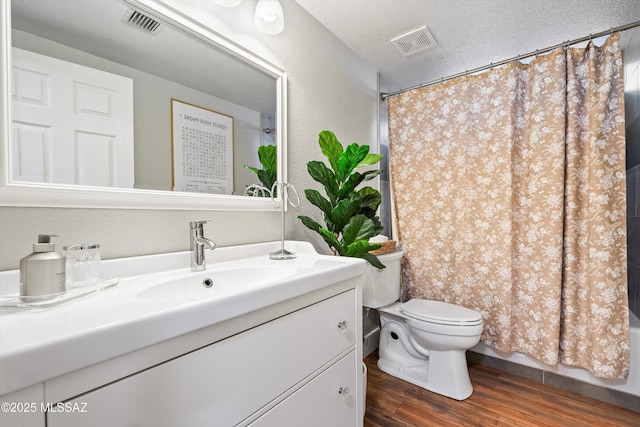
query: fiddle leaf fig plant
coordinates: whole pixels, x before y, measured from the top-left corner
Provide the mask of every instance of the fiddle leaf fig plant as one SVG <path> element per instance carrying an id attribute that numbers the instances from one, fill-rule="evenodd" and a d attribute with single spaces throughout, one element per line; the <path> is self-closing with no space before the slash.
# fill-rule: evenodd
<path id="1" fill-rule="evenodd" d="M 355 170 L 362 167 L 376 164 L 384 157 L 379 154 L 370 154 L 368 145 L 351 144 L 344 148 L 332 131 L 324 130 L 319 134 L 319 144 L 322 152 L 328 161 L 329 167 L 323 161 L 311 161 L 307 163 L 307 169 L 311 177 L 323 186 L 325 195 L 314 189 L 305 189 L 305 196 L 309 202 L 320 209 L 325 225 L 320 224 L 310 217 L 302 215 L 298 217 L 306 227 L 318 233 L 337 255 L 362 258 L 377 268 L 385 268 L 378 258 L 369 252 L 381 248 L 380 244 L 371 244 L 368 239 L 381 233 L 382 226 L 376 212 L 381 200 L 380 192 L 371 187 L 357 188 L 361 183 L 372 179 L 380 174 L 382 170 L 369 170 L 362 172 Z"/>
<path id="2" fill-rule="evenodd" d="M 248 170 L 256 174 L 263 187 L 270 191 L 277 178 L 277 147 L 274 145 L 263 145 L 258 148 L 258 157 L 263 169 L 260 169 L 246 165 L 243 166 Z"/>

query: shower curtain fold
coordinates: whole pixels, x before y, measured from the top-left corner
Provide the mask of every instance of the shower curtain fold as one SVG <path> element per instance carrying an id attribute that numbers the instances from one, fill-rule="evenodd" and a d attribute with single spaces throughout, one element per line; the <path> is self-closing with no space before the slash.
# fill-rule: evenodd
<path id="1" fill-rule="evenodd" d="M 624 133 L 618 35 L 613 35 L 602 48 L 556 50 L 527 64 L 516 62 L 484 74 L 459 78 L 436 86 L 410 91 L 389 100 L 390 169 L 398 236 L 405 250 L 403 281 L 406 297 L 442 300 L 479 310 L 485 323 L 482 341 L 498 350 L 522 352 L 551 365 L 561 362 L 589 369 L 600 377 L 623 377 L 628 367 L 628 324 L 626 304 L 626 265 Z"/>
<path id="2" fill-rule="evenodd" d="M 564 275 L 562 306 L 561 360 L 564 364 L 588 367 L 599 377 L 622 378 L 628 369 L 629 340 L 626 262 L 626 183 L 623 75 L 617 35 L 599 49 L 590 44 L 586 49 L 567 49 L 567 117 L 566 144 L 567 148 L 565 196 Z"/>

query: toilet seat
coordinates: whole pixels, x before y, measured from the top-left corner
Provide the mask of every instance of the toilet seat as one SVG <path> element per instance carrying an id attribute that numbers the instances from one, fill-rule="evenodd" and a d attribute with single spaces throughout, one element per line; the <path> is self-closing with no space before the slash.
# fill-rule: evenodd
<path id="1" fill-rule="evenodd" d="M 482 325 L 482 319 L 479 313 L 473 310 L 460 306 L 439 301 L 420 299 L 413 299 L 400 305 L 399 311 L 408 317 L 418 320 L 436 324 L 452 326 L 475 326 Z"/>

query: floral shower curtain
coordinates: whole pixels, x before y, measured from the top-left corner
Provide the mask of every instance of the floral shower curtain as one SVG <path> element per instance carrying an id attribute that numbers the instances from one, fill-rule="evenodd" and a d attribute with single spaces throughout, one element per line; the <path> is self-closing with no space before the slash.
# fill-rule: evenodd
<path id="1" fill-rule="evenodd" d="M 402 279 L 405 297 L 441 300 L 479 310 L 484 320 L 483 342 L 501 351 L 518 351 L 553 366 L 559 362 L 587 369 L 599 377 L 624 378 L 629 368 L 629 343 L 626 261 L 626 206 L 623 86 L 619 34 L 614 34 L 600 47 L 559 49 L 525 64 L 515 62 L 483 74 L 456 79 L 431 87 L 409 91 L 389 100 L 390 167 L 398 236 L 405 251 Z"/>

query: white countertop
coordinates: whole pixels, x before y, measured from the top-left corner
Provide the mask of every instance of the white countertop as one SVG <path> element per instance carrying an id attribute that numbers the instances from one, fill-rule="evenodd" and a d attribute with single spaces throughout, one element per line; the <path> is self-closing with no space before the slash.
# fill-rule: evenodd
<path id="1" fill-rule="evenodd" d="M 8 393 L 199 329 L 320 289 L 328 283 L 334 283 L 362 275 L 365 270 L 365 261 L 360 259 L 320 255 L 307 242 L 287 242 L 285 248 L 298 254 L 295 259 L 283 261 L 269 259 L 268 254 L 280 248 L 280 242 L 274 242 L 221 248 L 207 252 L 207 272 L 190 272 L 190 252 L 184 252 L 102 261 L 101 266 L 101 277 L 120 276 L 120 282 L 117 286 L 86 297 L 47 309 L 0 310 L 0 395 Z M 244 266 L 288 269 L 283 277 L 251 287 L 241 287 L 212 297 L 188 299 L 147 298 L 140 295 L 162 282 L 190 275 L 211 275 L 214 279 L 217 270 L 243 269 Z M 0 294 L 15 292 L 19 277 L 19 271 L 0 272 Z"/>

